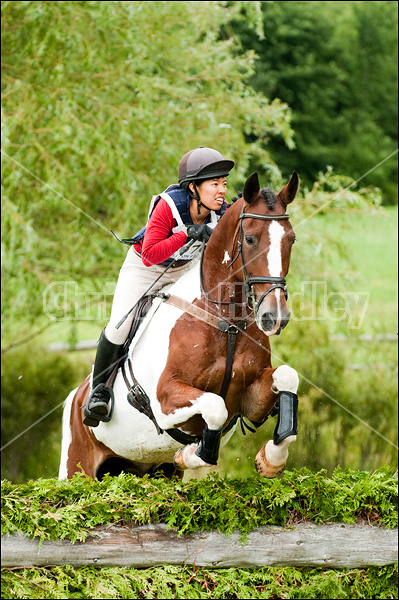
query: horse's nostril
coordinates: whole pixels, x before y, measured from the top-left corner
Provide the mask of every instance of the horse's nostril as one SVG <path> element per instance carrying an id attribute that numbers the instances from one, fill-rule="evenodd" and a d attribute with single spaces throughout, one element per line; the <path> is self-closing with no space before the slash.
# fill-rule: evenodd
<path id="1" fill-rule="evenodd" d="M 287 325 L 289 321 L 290 317 L 290 313 L 288 313 L 288 315 L 282 318 L 281 317 L 280 325 L 281 329 L 285 328 Z"/>
<path id="2" fill-rule="evenodd" d="M 272 313 L 264 313 L 262 316 L 262 327 L 264 331 L 271 331 L 275 325 L 276 324 L 276 320 L 273 315 Z"/>

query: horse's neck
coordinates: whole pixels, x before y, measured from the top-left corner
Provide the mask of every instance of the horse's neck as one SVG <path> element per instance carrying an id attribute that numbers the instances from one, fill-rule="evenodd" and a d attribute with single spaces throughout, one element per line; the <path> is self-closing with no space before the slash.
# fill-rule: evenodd
<path id="1" fill-rule="evenodd" d="M 228 302 L 233 298 L 235 302 L 240 303 L 246 301 L 242 297 L 240 286 L 234 286 L 234 279 L 232 276 L 232 268 L 229 266 L 233 258 L 235 236 L 238 228 L 238 217 L 240 213 L 242 203 L 237 202 L 225 213 L 215 229 L 207 244 L 204 254 L 202 268 L 203 286 L 208 296 L 213 300 L 220 302 Z M 220 305 L 220 311 L 226 310 Z"/>

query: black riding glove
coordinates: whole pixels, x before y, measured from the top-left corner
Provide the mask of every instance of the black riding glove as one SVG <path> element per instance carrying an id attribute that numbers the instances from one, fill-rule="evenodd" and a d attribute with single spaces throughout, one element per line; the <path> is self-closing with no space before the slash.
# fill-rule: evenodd
<path id="1" fill-rule="evenodd" d="M 197 241 L 206 242 L 208 241 L 213 230 L 212 228 L 205 224 L 201 224 L 199 225 L 191 225 L 187 226 L 187 240 L 191 239 Z"/>

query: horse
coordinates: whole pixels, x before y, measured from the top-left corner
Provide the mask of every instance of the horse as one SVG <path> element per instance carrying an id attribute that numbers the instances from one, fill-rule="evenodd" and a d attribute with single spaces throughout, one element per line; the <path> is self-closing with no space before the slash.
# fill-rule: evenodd
<path id="1" fill-rule="evenodd" d="M 286 281 L 295 235 L 286 210 L 297 194 L 299 179 L 296 171 L 278 194 L 268 188 L 261 189 L 257 172 L 245 181 L 242 196 L 230 205 L 217 224 L 203 249 L 201 259 L 170 288 L 154 296 L 150 309 L 144 317 L 117 372 L 113 385 L 114 399 L 112 418 L 93 429 L 83 424 L 83 409 L 90 395 L 92 376 L 88 376 L 82 384 L 70 393 L 64 404 L 59 479 L 70 478 L 79 471 L 94 479 L 101 479 L 105 473 L 116 475 L 123 471 L 140 476 L 162 472 L 166 477 L 183 476 L 185 470 L 217 465 L 220 448 L 231 438 L 239 419 L 249 428 L 261 426 L 269 416 L 278 416 L 273 439 L 260 449 L 255 459 L 255 468 L 261 476 L 271 478 L 282 472 L 287 461 L 289 444 L 297 439 L 298 373 L 288 365 L 272 368 L 269 336 L 278 335 L 289 321 Z M 129 373 L 133 379 L 130 391 Z"/>

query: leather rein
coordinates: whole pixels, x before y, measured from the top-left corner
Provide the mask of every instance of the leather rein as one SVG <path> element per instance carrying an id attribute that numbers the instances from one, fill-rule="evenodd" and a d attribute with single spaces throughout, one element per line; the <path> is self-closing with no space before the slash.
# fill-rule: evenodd
<path id="1" fill-rule="evenodd" d="M 243 207 L 239 217 L 239 227 L 233 242 L 233 249 L 238 234 L 237 253 L 228 266 L 230 269 L 239 256 L 241 259 L 241 267 L 243 275 L 243 281 L 246 294 L 246 300 L 245 305 L 249 304 L 256 315 L 263 300 L 273 289 L 282 289 L 287 300 L 288 294 L 285 277 L 259 276 L 251 276 L 247 266 L 244 254 L 243 243 L 244 234 L 243 227 L 243 220 L 246 218 L 252 218 L 266 221 L 279 220 L 289 220 L 289 214 L 261 215 L 254 213 L 246 213 Z M 236 341 L 238 333 L 245 331 L 248 325 L 248 320 L 241 320 L 235 323 L 225 320 L 220 320 L 218 324 L 219 329 L 228 334 L 225 374 L 219 394 L 225 401 L 230 384 L 235 352 Z M 207 300 L 214 304 L 226 304 L 231 305 L 231 302 L 222 302 L 212 300 L 204 289 L 203 276 L 203 263 L 204 251 L 203 249 L 201 260 L 200 272 L 201 290 Z M 273 284 L 256 300 L 256 295 L 253 289 L 253 285 L 259 283 L 268 283 Z M 242 416 L 236 415 L 224 430 L 224 434 L 231 428 L 238 418 L 241 418 L 241 426 L 244 434 L 243 423 L 250 431 L 255 431 L 243 420 Z M 264 423 L 267 418 L 261 423 L 250 422 L 257 428 Z"/>

